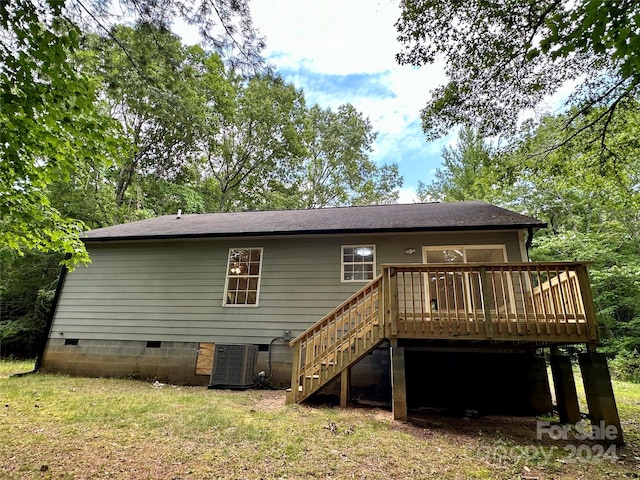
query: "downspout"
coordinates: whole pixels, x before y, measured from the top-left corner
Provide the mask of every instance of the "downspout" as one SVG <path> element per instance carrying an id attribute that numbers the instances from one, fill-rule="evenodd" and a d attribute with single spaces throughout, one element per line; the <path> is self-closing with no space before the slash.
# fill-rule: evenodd
<path id="1" fill-rule="evenodd" d="M 52 304 L 47 316 L 47 325 L 44 333 L 40 340 L 40 347 L 33 370 L 29 372 L 15 374 L 11 376 L 19 377 L 32 374 L 37 373 L 41 367 L 42 362 L 48 341 L 54 318 L 64 282 L 68 271 L 67 267 L 63 265 L 58 276 L 56 288 Z M 66 253 L 65 260 L 70 259 L 71 255 Z"/>
<path id="2" fill-rule="evenodd" d="M 534 235 L 534 230 L 532 226 L 528 226 L 530 227 L 527 227 L 527 238 L 525 243 L 525 247 L 528 260 L 529 258 L 529 251 L 532 244 L 533 239 Z"/>

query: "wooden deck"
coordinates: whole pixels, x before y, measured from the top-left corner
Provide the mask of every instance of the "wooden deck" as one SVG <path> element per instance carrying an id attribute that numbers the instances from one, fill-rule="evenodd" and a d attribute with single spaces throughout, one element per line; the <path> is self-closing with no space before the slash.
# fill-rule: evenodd
<path id="1" fill-rule="evenodd" d="M 347 391 L 350 367 L 387 339 L 396 344 L 399 339 L 428 340 L 444 340 L 463 343 L 469 341 L 492 343 L 514 342 L 541 346 L 597 342 L 598 331 L 586 264 L 570 262 L 545 263 L 424 264 L 382 265 L 382 274 L 329 313 L 291 342 L 294 349 L 291 402 L 301 402 L 339 375 Z"/>

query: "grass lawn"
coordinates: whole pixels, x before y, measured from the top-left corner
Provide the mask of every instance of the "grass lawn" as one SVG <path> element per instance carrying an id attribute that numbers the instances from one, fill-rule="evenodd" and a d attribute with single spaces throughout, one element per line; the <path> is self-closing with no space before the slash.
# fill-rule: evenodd
<path id="1" fill-rule="evenodd" d="M 470 419 L 435 416 L 415 418 L 412 423 L 392 421 L 390 411 L 379 409 L 286 405 L 283 391 L 220 391 L 197 387 L 156 386 L 141 381 L 71 377 L 40 374 L 9 378 L 9 374 L 32 370 L 30 362 L 0 362 L 0 479 L 202 479 L 209 478 L 232 479 L 376 478 L 493 479 L 567 479 L 640 478 L 640 386 L 618 382 L 614 385 L 627 444 L 616 449 L 617 460 L 601 454 L 607 448 L 589 442 L 536 440 L 536 419 L 486 416 Z"/>

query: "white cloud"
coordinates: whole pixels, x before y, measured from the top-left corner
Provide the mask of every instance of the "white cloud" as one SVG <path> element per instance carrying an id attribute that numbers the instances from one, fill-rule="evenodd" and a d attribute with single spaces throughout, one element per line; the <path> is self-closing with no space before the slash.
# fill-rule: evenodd
<path id="1" fill-rule="evenodd" d="M 266 38 L 267 44 L 267 54 L 274 52 L 287 52 L 279 56 L 276 64 L 280 66 L 297 64 L 304 59 L 319 73 L 342 74 L 357 72 L 378 72 L 395 66 L 395 56 L 397 52 L 396 33 L 394 25 L 399 16 L 400 10 L 397 2 L 390 0 L 379 0 L 375 3 L 370 0 L 255 0 L 250 4 L 254 23 Z"/>
<path id="2" fill-rule="evenodd" d="M 419 202 L 416 192 L 415 188 L 408 187 L 410 188 L 401 188 L 399 192 L 399 196 L 398 203 L 402 204 L 406 204 L 417 203 Z"/>
<path id="3" fill-rule="evenodd" d="M 321 74 L 308 70 L 308 62 L 301 68 L 288 68 L 282 70 L 288 80 L 304 89 L 308 104 L 317 103 L 324 107 L 336 108 L 341 104 L 348 102 L 370 119 L 373 129 L 378 135 L 370 158 L 380 164 L 393 162 L 401 164 L 401 172 L 407 182 L 417 183 L 417 175 L 406 170 L 411 162 L 418 165 L 427 158 L 431 164 L 438 161 L 445 139 L 430 143 L 426 142 L 421 126 L 420 111 L 427 101 L 429 89 L 433 88 L 434 74 L 425 70 L 403 67 L 376 73 L 345 76 Z"/>
<path id="4" fill-rule="evenodd" d="M 306 0 L 255 0 L 251 5 L 254 23 L 266 37 L 267 43 L 266 55 L 277 68 L 301 72 L 303 70 L 312 74 L 345 75 L 363 73 L 375 75 L 381 86 L 393 93 L 393 98 L 372 96 L 365 89 L 361 94 L 350 92 L 348 96 L 340 89 L 317 91 L 300 76 L 288 76 L 289 80 L 304 88 L 306 97 L 310 102 L 333 108 L 348 101 L 371 120 L 375 131 L 382 132 L 388 141 L 391 136 L 406 137 L 406 129 L 419 118 L 421 108 L 425 105 L 430 90 L 445 80 L 443 69 L 439 66 L 419 69 L 395 64 L 395 54 L 400 50 L 394 25 L 400 14 L 399 3 L 391 0 L 351 0 L 347 1 L 331 0 L 314 1 Z M 413 139 L 412 144 L 414 148 L 425 140 Z M 377 151 L 390 150 L 378 144 Z"/>

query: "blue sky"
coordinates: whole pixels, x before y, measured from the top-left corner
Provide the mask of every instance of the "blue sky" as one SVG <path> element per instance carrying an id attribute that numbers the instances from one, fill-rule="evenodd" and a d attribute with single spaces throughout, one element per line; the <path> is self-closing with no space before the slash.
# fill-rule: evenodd
<path id="1" fill-rule="evenodd" d="M 266 38 L 266 57 L 288 81 L 303 89 L 308 104 L 316 103 L 323 107 L 336 108 L 343 103 L 351 103 L 371 121 L 374 130 L 378 135 L 370 156 L 378 164 L 397 163 L 404 180 L 400 201 L 404 203 L 413 201 L 418 181 L 429 182 L 436 168 L 440 166 L 442 148 L 455 142 L 455 134 L 431 143 L 426 142 L 421 128 L 420 111 L 425 105 L 430 90 L 445 80 L 442 68 L 437 66 L 418 68 L 396 65 L 395 54 L 400 50 L 394 26 L 400 12 L 397 0 L 252 0 L 251 7 L 254 24 Z"/>

